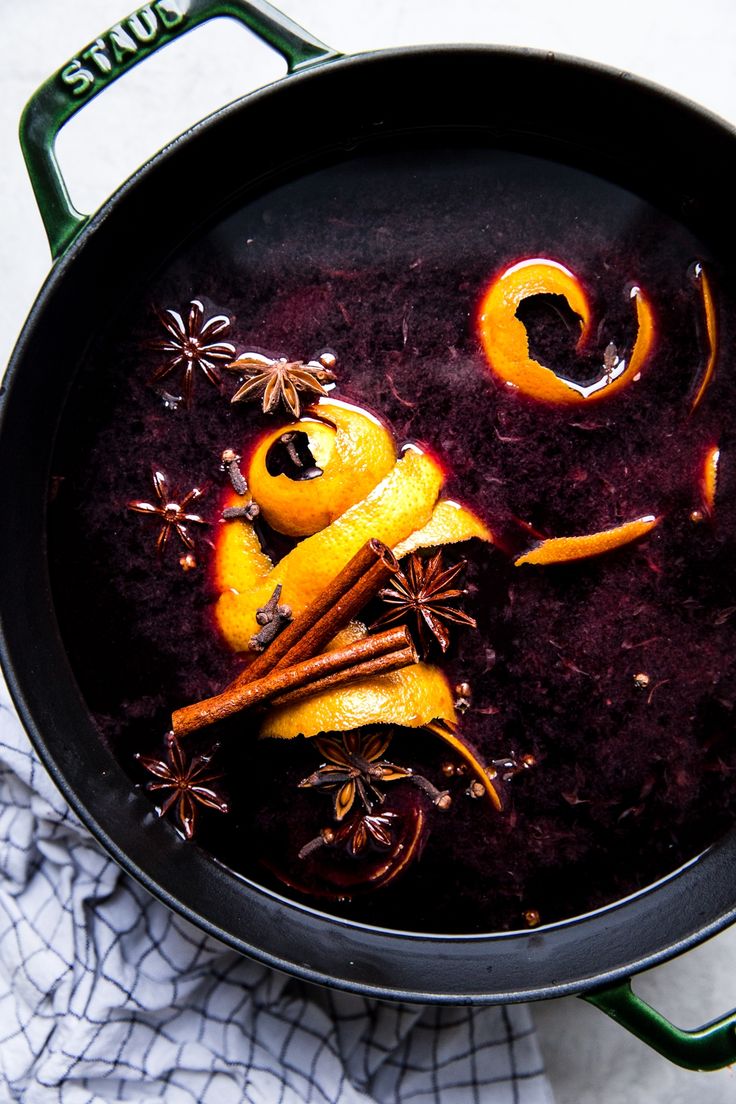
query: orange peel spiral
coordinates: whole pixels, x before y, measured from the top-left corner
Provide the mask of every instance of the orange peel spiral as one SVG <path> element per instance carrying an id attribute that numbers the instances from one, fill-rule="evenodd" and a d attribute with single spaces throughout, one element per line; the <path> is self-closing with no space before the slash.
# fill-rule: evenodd
<path id="1" fill-rule="evenodd" d="M 351 506 L 365 497 L 389 472 L 396 462 L 396 449 L 390 432 L 378 418 L 345 402 L 325 398 L 312 407 L 303 418 L 265 434 L 256 445 L 245 474 L 251 492 L 268 524 L 278 532 L 295 537 L 309 536 L 328 526 Z M 306 435 L 313 458 L 322 473 L 318 478 L 302 481 L 291 479 L 285 474 L 271 475 L 267 466 L 269 450 L 288 431 L 300 431 Z"/>
<path id="2" fill-rule="evenodd" d="M 609 397 L 625 388 L 639 373 L 651 350 L 654 338 L 654 320 L 649 302 L 639 287 L 632 288 L 631 295 L 636 307 L 638 330 L 629 360 L 621 359 L 612 369 L 603 365 L 597 378 L 585 385 L 560 376 L 530 356 L 527 330 L 515 313 L 524 299 L 541 294 L 562 295 L 580 320 L 581 330 L 577 345 L 578 351 L 583 348 L 591 332 L 591 312 L 587 297 L 577 277 L 560 262 L 542 258 L 531 258 L 512 265 L 493 279 L 481 302 L 478 321 L 481 343 L 491 369 L 504 383 L 537 400 L 554 404 L 577 404 Z"/>
<path id="3" fill-rule="evenodd" d="M 367 540 L 376 537 L 392 548 L 427 523 L 430 518 L 444 479 L 442 469 L 430 455 L 415 448 L 406 451 L 380 483 L 361 501 L 352 506 L 330 525 L 302 541 L 275 566 L 260 550 L 256 535 L 241 533 L 222 537 L 226 543 L 216 549 L 217 560 L 226 550 L 229 554 L 227 572 L 224 563 L 218 572 L 218 581 L 228 581 L 215 606 L 215 617 L 221 634 L 234 651 L 246 650 L 251 636 L 258 631 L 255 611 L 268 600 L 276 585 L 282 585 L 282 601 L 290 606 L 294 614 L 301 612 L 323 590 Z M 233 543 L 244 550 L 238 565 L 232 547 Z M 235 522 L 228 524 L 250 526 L 250 522 Z"/>

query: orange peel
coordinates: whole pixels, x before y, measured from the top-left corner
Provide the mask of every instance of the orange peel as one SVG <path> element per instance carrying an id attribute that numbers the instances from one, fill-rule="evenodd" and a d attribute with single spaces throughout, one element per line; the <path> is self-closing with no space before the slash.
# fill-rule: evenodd
<path id="1" fill-rule="evenodd" d="M 474 538 L 493 543 L 493 535 L 486 525 L 469 509 L 451 500 L 443 499 L 437 503 L 429 520 L 422 528 L 415 531 L 392 550 L 398 559 L 418 549 L 460 542 Z"/>
<path id="2" fill-rule="evenodd" d="M 471 770 L 498 812 L 502 811 L 502 804 L 501 799 L 485 767 L 467 744 L 456 736 L 451 727 L 441 721 L 436 720 L 425 726 L 444 742 L 449 745 Z"/>
<path id="3" fill-rule="evenodd" d="M 331 731 L 348 731 L 368 725 L 391 724 L 412 728 L 424 727 L 438 718 L 450 724 L 457 722 L 452 693 L 448 681 L 440 669 L 422 662 L 397 671 L 360 680 L 312 695 L 307 699 L 273 708 L 264 719 L 260 732 L 261 737 L 289 739 L 299 736 L 312 737 Z"/>
<path id="4" fill-rule="evenodd" d="M 697 265 L 696 274 L 701 290 L 708 343 L 708 354 L 704 374 L 691 406 L 692 413 L 700 403 L 710 383 L 714 371 L 717 354 L 718 343 L 715 305 L 709 280 L 702 265 Z"/>
<path id="5" fill-rule="evenodd" d="M 717 489 L 718 467 L 720 456 L 720 450 L 718 446 L 712 446 L 707 452 L 703 464 L 701 479 L 701 487 L 704 507 L 709 515 L 713 515 Z"/>
<path id="6" fill-rule="evenodd" d="M 508 385 L 537 400 L 557 404 L 576 404 L 608 397 L 624 388 L 637 376 L 650 352 L 654 338 L 654 322 L 651 307 L 640 288 L 634 287 L 630 294 L 636 306 L 638 330 L 629 361 L 621 360 L 611 369 L 603 366 L 597 378 L 586 386 L 562 377 L 530 357 L 527 330 L 515 313 L 522 301 L 531 296 L 543 294 L 562 295 L 580 320 L 581 332 L 577 344 L 578 351 L 583 347 L 591 332 L 591 313 L 586 295 L 577 277 L 561 263 L 543 258 L 531 258 L 514 264 L 494 278 L 481 301 L 478 323 L 481 342 L 491 369 Z"/>
<path id="7" fill-rule="evenodd" d="M 383 480 L 360 502 L 351 507 L 328 527 L 304 539 L 261 579 L 241 588 L 235 586 L 221 594 L 215 606 L 215 618 L 223 637 L 234 651 L 247 650 L 249 639 L 259 630 L 255 617 L 257 609 L 266 603 L 277 584 L 282 584 L 281 602 L 291 607 L 294 614 L 299 613 L 317 597 L 368 540 L 375 537 L 390 547 L 394 547 L 429 520 L 443 481 L 443 472 L 436 460 L 428 454 L 414 448 L 406 451 Z M 247 570 L 248 579 L 257 573 L 250 566 Z"/>
<path id="8" fill-rule="evenodd" d="M 548 565 L 569 562 L 598 555 L 620 547 L 638 539 L 651 531 L 662 519 L 653 515 L 647 515 L 610 529 L 582 535 L 552 538 L 542 541 L 533 548 L 516 559 L 515 566 L 529 565 Z"/>
<path id="9" fill-rule="evenodd" d="M 216 537 L 214 563 L 214 585 L 218 591 L 231 591 L 246 592 L 256 586 L 273 567 L 272 561 L 263 551 L 258 537 L 251 522 L 244 519 L 234 519 L 222 523 L 218 529 Z M 225 502 L 225 507 L 241 507 L 249 501 L 233 492 Z"/>
<path id="10" fill-rule="evenodd" d="M 326 646 L 324 651 L 333 651 L 340 648 L 346 647 L 358 641 L 367 635 L 367 627 L 363 622 L 356 620 L 352 620 L 344 628 L 340 630 Z"/>
<path id="11" fill-rule="evenodd" d="M 390 431 L 378 418 L 345 402 L 327 399 L 312 407 L 305 417 L 264 434 L 255 447 L 245 474 L 251 491 L 267 523 L 278 532 L 295 537 L 309 536 L 328 526 L 351 506 L 360 501 L 386 476 L 396 462 L 396 451 Z M 310 451 L 322 475 L 310 480 L 295 480 L 284 474 L 272 475 L 265 466 L 269 450 L 281 436 L 290 431 L 301 431 L 307 435 Z"/>

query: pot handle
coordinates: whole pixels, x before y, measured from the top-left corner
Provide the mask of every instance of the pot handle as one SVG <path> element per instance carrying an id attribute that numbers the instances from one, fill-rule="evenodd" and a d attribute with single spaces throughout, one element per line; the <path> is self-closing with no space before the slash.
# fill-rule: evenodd
<path id="1" fill-rule="evenodd" d="M 701 1071 L 719 1070 L 736 1062 L 736 1010 L 721 1018 L 694 1030 L 684 1030 L 674 1025 L 632 991 L 630 978 L 614 985 L 582 995 L 584 999 L 607 1014 L 619 1024 L 673 1063 L 687 1069 Z"/>
<path id="2" fill-rule="evenodd" d="M 153 0 L 116 24 L 83 49 L 40 86 L 24 108 L 20 123 L 20 141 L 28 172 L 55 261 L 66 250 L 91 217 L 76 210 L 72 203 L 55 155 L 55 140 L 62 126 L 92 98 L 134 66 L 182 34 L 215 17 L 228 16 L 240 21 L 285 58 L 289 73 L 340 55 L 304 30 L 264 0 Z"/>

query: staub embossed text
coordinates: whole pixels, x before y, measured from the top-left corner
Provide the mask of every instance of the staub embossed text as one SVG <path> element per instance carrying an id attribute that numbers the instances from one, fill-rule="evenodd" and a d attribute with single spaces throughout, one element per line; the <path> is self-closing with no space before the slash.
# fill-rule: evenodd
<path id="1" fill-rule="evenodd" d="M 187 0 L 153 0 L 113 27 L 61 70 L 61 79 L 75 97 L 80 97 L 89 92 L 97 82 L 115 75 L 115 71 L 138 54 L 140 50 L 151 46 L 161 35 L 182 23 L 186 17 L 188 6 Z"/>

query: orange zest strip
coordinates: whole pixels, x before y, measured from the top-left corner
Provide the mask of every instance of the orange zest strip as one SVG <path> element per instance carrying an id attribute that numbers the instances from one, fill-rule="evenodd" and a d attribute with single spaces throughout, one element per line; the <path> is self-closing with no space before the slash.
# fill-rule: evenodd
<path id="1" fill-rule="evenodd" d="M 434 721 L 425 726 L 451 747 L 465 762 L 478 780 L 482 784 L 487 795 L 498 812 L 502 811 L 502 803 L 499 795 L 488 775 L 487 770 L 466 744 L 456 736 L 448 726 L 440 721 Z"/>
<path id="2" fill-rule="evenodd" d="M 718 446 L 712 446 L 706 454 L 702 469 L 701 486 L 704 506 L 708 514 L 713 515 L 717 486 L 718 466 L 720 457 L 720 450 Z"/>
<path id="3" fill-rule="evenodd" d="M 640 538 L 651 531 L 662 518 L 648 515 L 604 531 L 576 536 L 552 538 L 545 540 L 515 560 L 516 567 L 526 564 L 544 565 L 568 562 L 597 555 L 615 549 Z"/>
<path id="4" fill-rule="evenodd" d="M 652 347 L 654 336 L 654 320 L 650 305 L 640 288 L 634 287 L 630 294 L 636 305 L 638 331 L 629 360 L 622 358 L 611 367 L 603 366 L 597 379 L 586 386 L 562 377 L 530 357 L 527 330 L 515 313 L 522 301 L 531 296 L 542 294 L 562 295 L 580 319 L 581 331 L 577 344 L 580 351 L 591 333 L 591 315 L 587 297 L 577 277 L 560 263 L 548 259 L 532 258 L 513 265 L 493 279 L 481 302 L 478 321 L 480 339 L 491 369 L 508 385 L 537 400 L 558 404 L 576 404 L 609 396 L 623 389 L 638 375 Z"/>
<path id="5" fill-rule="evenodd" d="M 493 534 L 481 520 L 467 508 L 452 500 L 442 499 L 437 502 L 429 521 L 420 529 L 416 530 L 393 549 L 397 560 L 416 549 L 461 542 L 474 538 L 493 543 Z"/>
<path id="6" fill-rule="evenodd" d="M 699 263 L 696 268 L 696 275 L 701 288 L 709 350 L 704 375 L 691 406 L 692 413 L 700 403 L 713 375 L 717 353 L 717 332 L 715 306 L 709 280 L 703 267 Z"/>
<path id="7" fill-rule="evenodd" d="M 426 816 L 422 809 L 418 808 L 415 819 L 414 830 L 411 838 L 406 844 L 394 851 L 385 864 L 374 874 L 370 880 L 373 886 L 382 886 L 395 879 L 409 864 L 413 859 L 422 839 L 426 822 Z"/>

